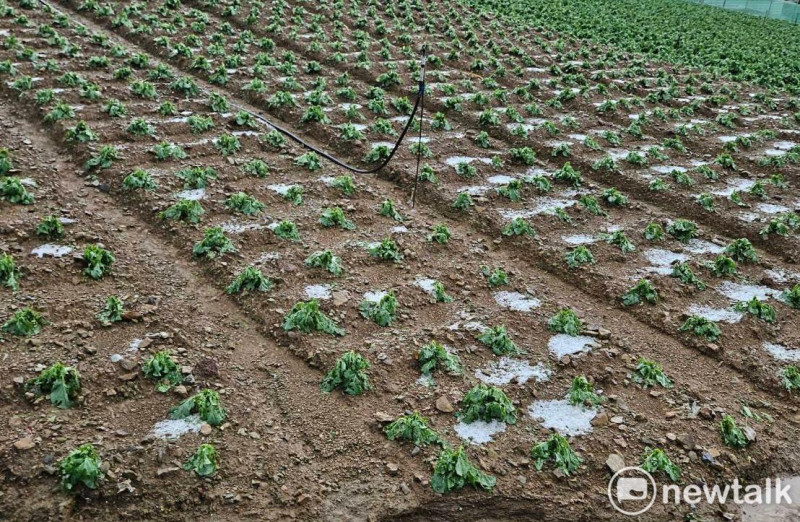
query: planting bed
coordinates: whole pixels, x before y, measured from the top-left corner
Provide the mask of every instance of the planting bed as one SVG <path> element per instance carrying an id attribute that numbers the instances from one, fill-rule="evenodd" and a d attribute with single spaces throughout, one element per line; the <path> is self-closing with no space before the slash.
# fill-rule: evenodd
<path id="1" fill-rule="evenodd" d="M 800 192 L 800 101 L 789 88 L 770 91 L 708 72 L 654 61 L 559 35 L 458 2 L 290 1 L 0 2 L 0 166 L 0 284 L 2 416 L 0 435 L 0 509 L 10 519 L 90 518 L 449 519 L 616 520 L 605 486 L 618 463 L 638 466 L 652 449 L 661 449 L 681 471 L 680 483 L 728 483 L 736 477 L 753 482 L 798 472 L 796 377 L 800 323 Z M 379 164 L 408 120 L 417 92 L 418 48 L 428 44 L 426 113 L 420 143 L 416 121 L 393 160 L 377 175 L 352 174 L 285 138 L 266 122 L 275 122 L 361 169 Z M 102 479 L 65 492 L 62 459 L 87 442 L 98 454 Z M 79 371 L 81 384 L 63 409 L 30 381 L 58 362 Z M 420 413 L 439 442 L 418 445 L 386 434 L 390 421 Z M 462 489 L 440 478 L 447 457 L 460 446 L 483 479 Z M 170 414 L 171 409 L 206 389 L 218 393 L 225 419 Z M 466 410 L 484 384 L 506 401 L 504 415 L 470 417 Z M 559 469 L 532 449 L 546 440 L 567 442 L 580 461 Z M 334 388 L 330 372 L 361 357 L 369 380 Z M 186 464 L 202 444 L 212 444 L 219 462 L 207 476 Z M 150 379 L 153 357 L 167 349 L 177 368 L 166 382 Z M 295 324 L 307 308 L 331 320 L 312 333 Z M 690 513 L 689 506 L 656 506 L 652 519 L 674 520 Z M 727 415 L 743 430 L 740 448 L 720 431 Z M 732 505 L 697 508 L 703 517 L 740 516 Z M 415 207 L 409 201 L 418 154 L 423 167 Z M 40 327 L 23 331 L 19 317 L 31 311 L 42 315 Z M 570 390 L 582 385 L 597 395 L 578 401 Z M 423 366 L 430 351 L 438 350 L 438 365 Z M 91 257 L 104 250 L 114 256 L 96 265 Z M 114 316 L 112 295 L 124 310 Z"/>

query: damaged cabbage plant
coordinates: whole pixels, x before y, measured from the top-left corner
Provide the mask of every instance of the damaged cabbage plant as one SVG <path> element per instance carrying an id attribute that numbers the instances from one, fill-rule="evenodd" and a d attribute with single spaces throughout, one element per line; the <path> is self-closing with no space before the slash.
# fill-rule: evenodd
<path id="1" fill-rule="evenodd" d="M 360 312 L 363 317 L 372 320 L 380 326 L 385 327 L 390 326 L 394 320 L 398 304 L 392 289 L 377 301 L 366 299 L 362 301 L 359 307 Z"/>
<path id="2" fill-rule="evenodd" d="M 70 452 L 68 456 L 58 462 L 58 470 L 60 477 L 60 486 L 63 491 L 68 492 L 74 492 L 81 486 L 92 490 L 97 488 L 104 475 L 101 469 L 101 462 L 93 444 L 87 443 Z"/>
<path id="3" fill-rule="evenodd" d="M 80 376 L 78 372 L 74 367 L 66 366 L 58 362 L 48 368 L 42 371 L 40 375 L 27 381 L 24 387 L 26 391 L 32 393 L 34 397 L 49 396 L 51 403 L 59 408 L 66 409 L 71 407 L 77 399 L 81 389 Z"/>
<path id="4" fill-rule="evenodd" d="M 455 354 L 450 353 L 442 344 L 435 341 L 431 341 L 420 349 L 417 358 L 420 365 L 420 372 L 424 375 L 431 375 L 434 370 L 442 369 L 452 375 L 460 375 L 462 372 L 462 365 L 459 357 Z"/>
<path id="5" fill-rule="evenodd" d="M 31 308 L 27 307 L 18 310 L 4 323 L 0 329 L 4 332 L 13 335 L 24 337 L 29 337 L 40 333 L 46 322 L 42 315 Z"/>
<path id="6" fill-rule="evenodd" d="M 341 336 L 345 335 L 345 330 L 337 325 L 334 321 L 325 315 L 319 308 L 319 302 L 316 298 L 309 301 L 296 303 L 288 314 L 285 316 L 282 328 L 287 331 L 297 330 L 304 333 L 321 332 L 332 335 Z"/>
<path id="7" fill-rule="evenodd" d="M 218 453 L 216 449 L 212 444 L 205 443 L 200 445 L 192 456 L 183 464 L 182 468 L 187 471 L 192 471 L 201 477 L 209 477 L 216 473 L 218 466 Z"/>
<path id="8" fill-rule="evenodd" d="M 456 418 L 467 424 L 477 421 L 490 422 L 494 420 L 514 425 L 517 421 L 515 408 L 506 394 L 499 388 L 480 383 L 469 390 L 462 400 L 460 411 L 456 413 Z"/>
<path id="9" fill-rule="evenodd" d="M 496 486 L 496 478 L 480 471 L 470 462 L 462 446 L 457 449 L 445 448 L 439 455 L 430 482 L 432 489 L 436 492 L 442 494 L 462 489 L 466 486 L 470 486 L 490 491 Z"/>
<path id="10" fill-rule="evenodd" d="M 499 325 L 486 329 L 477 339 L 491 349 L 495 355 L 518 355 L 523 353 L 511 339 L 506 330 L 505 325 Z"/>
<path id="11" fill-rule="evenodd" d="M 170 419 L 183 419 L 197 413 L 200 419 L 213 426 L 219 426 L 226 418 L 227 414 L 221 404 L 218 392 L 209 389 L 205 389 L 184 401 L 170 411 Z"/>
<path id="12" fill-rule="evenodd" d="M 359 395 L 371 389 L 368 375 L 366 371 L 370 366 L 368 361 L 361 355 L 351 350 L 345 353 L 339 358 L 336 361 L 333 368 L 326 374 L 321 384 L 322 391 L 329 394 L 339 387 L 346 395 Z"/>
<path id="13" fill-rule="evenodd" d="M 156 353 L 149 358 L 142 366 L 142 370 L 146 378 L 157 381 L 156 390 L 161 393 L 165 393 L 173 387 L 183 382 L 183 377 L 179 368 L 172 358 L 169 351 L 164 350 Z"/>
<path id="14" fill-rule="evenodd" d="M 434 443 L 446 448 L 447 443 L 441 438 L 437 432 L 428 427 L 428 420 L 417 412 L 402 415 L 386 426 L 383 430 L 389 440 L 411 441 L 416 447 L 424 447 Z"/>
<path id="15" fill-rule="evenodd" d="M 107 299 L 103 309 L 96 316 L 99 321 L 105 326 L 109 326 L 113 323 L 123 321 L 124 306 L 122 300 L 117 297 L 112 295 Z"/>
<path id="16" fill-rule="evenodd" d="M 561 471 L 564 475 L 568 476 L 576 472 L 583 460 L 572 449 L 567 439 L 558 433 L 554 433 L 546 440 L 532 447 L 530 454 L 534 461 L 534 467 L 540 472 L 546 462 L 551 462 L 555 468 Z"/>
<path id="17" fill-rule="evenodd" d="M 308 267 L 318 268 L 322 268 L 335 276 L 341 275 L 343 271 L 341 259 L 329 250 L 324 250 L 322 251 L 314 252 L 304 261 L 304 265 Z"/>

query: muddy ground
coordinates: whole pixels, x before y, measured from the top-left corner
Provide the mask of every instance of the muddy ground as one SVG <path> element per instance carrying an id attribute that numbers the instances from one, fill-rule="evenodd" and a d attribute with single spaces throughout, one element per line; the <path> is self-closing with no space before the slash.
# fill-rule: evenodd
<path id="1" fill-rule="evenodd" d="M 9 520 L 74 519 L 148 519 L 455 520 L 620 520 L 606 497 L 610 455 L 636 466 L 648 447 L 661 447 L 682 468 L 684 483 L 724 483 L 738 477 L 751 481 L 798 473 L 798 412 L 795 398 L 781 388 L 779 373 L 786 360 L 773 360 L 761 347 L 767 342 L 796 347 L 798 320 L 791 308 L 775 300 L 782 321 L 768 326 L 747 317 L 724 325 L 720 343 L 702 342 L 676 334 L 688 308 L 697 304 L 723 310 L 730 304 L 724 294 L 695 292 L 653 268 L 648 256 L 628 257 L 601 241 L 591 246 L 598 263 L 573 271 L 564 267 L 564 237 L 590 235 L 616 227 L 627 229 L 641 252 L 649 248 L 638 232 L 650 221 L 667 223 L 676 217 L 695 218 L 702 226 L 698 254 L 669 238 L 658 247 L 685 255 L 698 267 L 736 237 L 749 237 L 758 248 L 760 263 L 742 266 L 736 283 L 783 289 L 793 280 L 797 235 L 778 241 L 759 238 L 761 223 L 730 219 L 732 204 L 708 215 L 694 208 L 689 190 L 665 197 L 646 191 L 648 180 L 632 168 L 617 176 L 592 172 L 591 163 L 602 156 L 581 148 L 572 161 L 588 177 L 583 190 L 598 193 L 613 183 L 631 197 L 631 204 L 601 219 L 570 207 L 571 225 L 549 215 L 531 214 L 538 238 L 503 238 L 504 211 L 526 211 L 526 203 L 510 204 L 486 187 L 495 173 L 483 168 L 469 184 L 483 188 L 469 214 L 452 211 L 449 203 L 467 184 L 452 171 L 451 157 L 479 157 L 471 115 L 453 115 L 454 133 L 429 142 L 442 185 L 424 185 L 415 209 L 408 201 L 415 162 L 408 149 L 380 176 L 356 176 L 357 194 L 347 197 L 329 185 L 329 178 L 347 173 L 331 164 L 314 173 L 293 164 L 304 151 L 293 143 L 276 150 L 264 142 L 264 127 L 239 135 L 242 147 L 234 157 L 221 157 L 212 140 L 222 132 L 242 131 L 230 115 L 208 110 L 206 96 L 182 97 L 169 91 L 170 80 L 154 81 L 162 96 L 187 111 L 212 117 L 216 129 L 200 136 L 154 112 L 159 103 L 134 98 L 126 85 L 77 58 L 63 58 L 62 69 L 77 71 L 101 85 L 105 96 L 125 101 L 131 114 L 117 121 L 70 89 L 61 93 L 104 140 L 122 150 L 122 162 L 87 175 L 83 163 L 97 147 L 64 142 L 63 133 L 74 121 L 43 125 L 43 110 L 4 83 L 0 114 L 1 142 L 15 161 L 13 175 L 33 182 L 34 206 L 0 204 L 0 248 L 14 257 L 22 272 L 20 291 L 0 293 L 3 322 L 17 307 L 34 306 L 49 321 L 42 333 L 29 339 L 1 338 L 0 514 Z M 501 384 L 518 409 L 519 422 L 494 435 L 490 443 L 466 445 L 473 463 L 499 479 L 493 492 L 466 490 L 441 496 L 428 484 L 438 452 L 385 439 L 382 426 L 405 411 L 420 411 L 451 445 L 461 444 L 453 414 L 465 392 L 492 372 L 500 360 L 476 340 L 475 328 L 503 324 L 525 353 L 519 359 L 540 370 L 527 379 L 516 376 Z M 583 464 L 575 475 L 534 469 L 529 450 L 553 431 L 526 412 L 535 402 L 563 399 L 574 377 L 583 374 L 609 399 L 592 416 L 590 430 L 570 439 Z M 172 439 L 156 436 L 154 428 L 184 398 L 206 387 L 218 390 L 229 416 L 225 424 Z M 79 368 L 84 388 L 76 408 L 61 410 L 25 394 L 21 384 L 57 360 Z M 59 491 L 56 462 L 85 441 L 98 448 L 106 478 L 99 489 L 72 496 Z M 206 212 L 201 225 L 168 222 L 158 216 L 187 188 L 171 173 L 197 164 L 214 167 L 219 176 L 200 196 Z M 373 389 L 359 398 L 320 392 L 319 382 L 340 354 L 353 348 L 368 358 Z M 348 330 L 344 338 L 283 331 L 280 323 L 293 304 L 321 291 L 323 309 Z M 571 307 L 586 323 L 587 349 L 561 357 L 553 353 L 547 320 L 562 307 Z M 416 352 L 430 340 L 442 341 L 458 353 L 466 370 L 463 378 L 437 374 L 432 385 L 421 384 Z M 138 369 L 151 353 L 169 348 L 187 378 L 185 383 L 161 395 Z M 82 24 L 157 63 L 160 55 L 147 36 L 115 32 L 66 1 L 61 7 Z M 394 290 L 401 306 L 395 323 L 383 329 L 359 316 L 358 305 L 366 293 Z M 190 249 L 210 225 L 225 225 L 238 251 L 214 261 L 194 260 Z M 258 265 L 277 285 L 264 295 L 228 296 L 224 288 L 243 267 Z M 45 242 L 32 231 L 48 214 L 64 218 L 66 234 L 57 242 L 73 251 L 59 258 L 31 254 Z M 213 478 L 201 479 L 179 468 L 201 442 L 211 442 L 220 450 L 220 470 Z M 111 275 L 95 282 L 82 275 L 81 250 L 90 243 L 101 244 L 116 256 Z M 618 296 L 645 273 L 657 284 L 664 301 L 654 308 L 622 306 Z M 676 386 L 643 390 L 631 377 L 640 356 L 660 362 Z M 299 127 L 309 139 L 358 161 L 370 147 L 368 139 L 345 145 L 328 129 Z M 726 448 L 717 428 L 724 412 L 755 430 L 756 440 L 743 450 Z M 346 273 L 339 278 L 302 266 L 307 255 L 327 247 L 341 256 Z M 239 190 L 256 196 L 266 207 L 257 219 L 231 215 L 223 201 Z M 122 191 L 121 180 L 136 167 L 155 173 L 160 188 L 145 195 Z M 404 262 L 382 263 L 368 256 L 364 246 L 389 236 L 398 241 Z M 105 328 L 95 318 L 109 294 L 122 297 L 129 312 L 124 321 Z M 340 206 L 357 226 L 353 231 L 324 228 L 317 222 L 323 209 Z M 226 92 L 237 106 L 263 112 L 263 102 L 231 86 L 219 90 L 198 74 L 194 79 L 205 88 Z M 695 138 L 682 164 L 718 152 L 718 133 Z M 184 146 L 186 159 L 159 163 L 148 150 L 162 139 Z M 579 101 L 567 111 L 596 129 L 622 124 L 593 116 L 590 101 Z M 125 128 L 132 116 L 145 116 L 157 126 L 155 138 L 131 138 Z M 420 279 L 439 279 L 455 300 L 436 304 L 419 284 Z M 277 239 L 268 225 L 289 218 L 300 228 L 300 242 Z M 511 282 L 506 288 L 490 288 L 480 266 L 503 267 Z M 647 520 L 676 520 L 692 511 L 686 506 L 655 507 Z M 250 158 L 263 158 L 271 167 L 266 179 L 245 175 L 240 167 Z M 494 156 L 523 141 L 500 129 L 492 134 Z M 796 200 L 797 167 L 788 167 L 789 192 L 769 194 L 775 204 Z M 4 19 L 2 29 L 19 32 L 27 44 L 47 54 L 44 40 Z M 536 166 L 553 170 L 548 139 L 537 135 L 530 144 L 544 159 Z M 304 186 L 303 205 L 287 203 L 277 187 L 294 184 Z M 737 506 L 698 509 L 708 519 L 738 519 Z M 443 246 L 427 240 L 433 225 L 446 223 L 453 237 Z M 397 203 L 403 222 L 377 215 L 376 210 L 387 197 Z M 45 86 L 57 88 L 61 72 L 30 72 Z M 517 310 L 497 295 L 501 290 L 534 304 Z M 97 51 L 89 36 L 68 33 L 87 55 Z M 183 60 L 163 60 L 174 72 L 194 75 Z M 666 125 L 655 124 L 645 142 L 671 134 Z M 295 124 L 301 111 L 278 111 L 273 116 Z M 50 15 L 33 9 L 27 16 L 41 24 Z M 766 272 L 791 274 L 780 282 Z M 744 405 L 760 419 L 743 416 Z M 759 175 L 755 159 L 745 164 Z M 331 83 L 340 70 L 325 72 Z"/>

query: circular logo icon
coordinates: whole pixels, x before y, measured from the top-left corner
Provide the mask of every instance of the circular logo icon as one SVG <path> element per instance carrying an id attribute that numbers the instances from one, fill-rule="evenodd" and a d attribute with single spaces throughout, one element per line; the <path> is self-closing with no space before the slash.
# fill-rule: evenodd
<path id="1" fill-rule="evenodd" d="M 639 467 L 632 466 L 620 469 L 610 479 L 607 490 L 608 497 L 615 510 L 627 516 L 638 516 L 649 510 L 653 505 L 656 499 L 656 483 L 651 474 Z"/>

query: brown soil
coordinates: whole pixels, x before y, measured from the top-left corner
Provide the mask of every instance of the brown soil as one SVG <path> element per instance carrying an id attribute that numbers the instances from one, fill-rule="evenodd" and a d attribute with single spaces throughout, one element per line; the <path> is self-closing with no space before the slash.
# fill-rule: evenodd
<path id="1" fill-rule="evenodd" d="M 632 199 L 626 208 L 610 209 L 606 220 L 569 207 L 573 225 L 543 214 L 530 218 L 538 238 L 504 238 L 500 232 L 507 222 L 497 211 L 526 209 L 488 190 L 468 214 L 449 207 L 464 185 L 483 185 L 495 172 L 483 165 L 473 181 L 460 180 L 446 158 L 488 154 L 473 143 L 478 121 L 472 109 L 447 117 L 465 137 L 448 141 L 428 133 L 440 186 L 424 185 L 416 209 L 407 204 L 415 160 L 406 147 L 380 177 L 356 176 L 357 194 L 347 198 L 319 178 L 347 174 L 330 164 L 313 173 L 292 163 L 305 150 L 290 144 L 276 151 L 260 136 L 240 135 L 241 151 L 225 159 L 211 141 L 222 133 L 242 130 L 231 117 L 210 111 L 204 94 L 183 98 L 170 90 L 171 79 L 152 80 L 162 97 L 157 102 L 139 99 L 110 73 L 126 60 L 112 57 L 109 69 L 91 69 L 84 58 L 101 52 L 89 37 L 63 30 L 86 54 L 62 59 L 60 72 L 34 71 L 27 62 L 18 66 L 41 80 L 36 88 L 57 88 L 63 71 L 75 71 L 101 86 L 104 98 L 118 98 L 129 108 L 126 118 L 114 119 L 70 88 L 60 94 L 107 144 L 118 146 L 123 160 L 87 176 L 82 165 L 97 148 L 63 141 L 72 119 L 47 126 L 40 119 L 47 111 L 2 83 L 0 109 L 1 146 L 9 147 L 17 176 L 35 180 L 33 207 L 0 202 L 0 250 L 12 254 L 23 273 L 20 292 L 0 291 L 0 320 L 5 321 L 17 307 L 33 306 L 49 320 L 42 333 L 29 339 L 1 337 L 0 410 L 6 427 L 0 431 L 0 514 L 9 520 L 76 519 L 150 519 L 455 520 L 618 520 L 606 497 L 608 454 L 619 453 L 629 466 L 638 464 L 646 447 L 662 447 L 682 469 L 685 483 L 725 483 L 738 476 L 750 481 L 799 472 L 797 401 L 781 388 L 779 373 L 783 365 L 760 349 L 764 340 L 796 347 L 800 321 L 786 304 L 776 303 L 781 322 L 769 326 L 750 318 L 724 326 L 720 342 L 702 342 L 676 333 L 691 305 L 728 306 L 722 295 L 697 292 L 665 275 L 648 275 L 663 299 L 657 307 L 624 307 L 619 298 L 642 274 L 648 262 L 602 242 L 591 245 L 597 264 L 572 271 L 565 266 L 562 235 L 597 233 L 612 225 L 625 229 L 640 251 L 649 248 L 639 231 L 648 223 L 690 217 L 701 225 L 701 239 L 723 246 L 738 237 L 748 237 L 759 249 L 760 263 L 740 266 L 740 281 L 783 288 L 763 275 L 765 269 L 793 271 L 798 245 L 796 234 L 779 241 L 759 237 L 761 224 L 732 219 L 733 203 L 722 202 L 714 215 L 699 211 L 692 190 L 679 188 L 665 196 L 652 192 L 637 169 L 606 175 L 590 168 L 602 155 L 577 144 L 571 163 L 585 175 L 584 189 L 596 194 L 615 184 Z M 417 410 L 454 446 L 462 443 L 452 429 L 457 419 L 434 406 L 442 397 L 455 406 L 478 379 L 476 372 L 498 360 L 463 324 L 505 325 L 531 365 L 542 363 L 553 372 L 548 381 L 511 382 L 502 387 L 518 408 L 519 421 L 485 445 L 467 446 L 472 462 L 499 479 L 493 492 L 468 490 L 438 496 L 429 485 L 437 450 L 388 441 L 382 431 L 385 420 Z M 529 449 L 552 432 L 526 414 L 532 401 L 563 398 L 574 376 L 585 374 L 609 399 L 590 434 L 570 439 L 584 465 L 571 477 L 532 466 Z M 371 148 L 367 140 L 346 144 L 331 127 L 298 125 L 303 109 L 264 111 L 266 96 L 243 95 L 240 87 L 252 78 L 234 78 L 224 88 L 210 84 L 183 59 L 169 57 L 153 43 L 156 36 L 109 29 L 108 21 L 75 12 L 79 2 L 63 2 L 63 10 L 95 32 L 188 76 L 210 91 L 226 93 L 231 104 L 283 120 L 310 139 L 356 162 Z M 223 426 L 168 441 L 153 436 L 152 430 L 182 398 L 207 387 L 218 391 L 230 417 Z M 334 295 L 321 307 L 347 330 L 345 338 L 286 332 L 280 327 L 285 315 L 311 285 L 330 284 Z M 69 410 L 54 409 L 45 398 L 27 398 L 20 384 L 57 360 L 77 367 L 84 379 L 80 404 Z M 185 187 L 172 173 L 192 164 L 214 167 L 220 177 L 206 188 L 201 225 L 168 222 L 158 217 Z M 84 442 L 92 442 L 102 457 L 106 478 L 99 489 L 72 496 L 59 492 L 56 462 Z M 597 343 L 591 353 L 557 360 L 548 350 L 547 320 L 563 306 L 576 311 Z M 360 397 L 321 393 L 318 383 L 340 354 L 353 348 L 369 359 L 372 390 Z M 433 339 L 457 349 L 466 370 L 463 378 L 436 374 L 434 387 L 419 386 L 418 349 Z M 184 387 L 160 395 L 137 368 L 151 353 L 168 348 L 191 379 Z M 239 251 L 213 261 L 196 260 L 190 253 L 206 227 L 233 223 L 255 228 L 228 234 Z M 365 291 L 396 291 L 400 306 L 395 323 L 384 329 L 361 317 L 357 308 Z M 73 220 L 58 243 L 73 246 L 73 253 L 60 259 L 30 255 L 44 241 L 32 232 L 48 214 Z M 537 151 L 539 168 L 556 169 L 548 137 L 540 133 L 525 141 L 500 127 L 491 131 L 494 153 L 525 144 Z M 259 295 L 228 296 L 224 289 L 242 268 L 255 264 L 277 283 L 273 291 Z M 220 471 L 211 479 L 201 479 L 179 468 L 201 442 L 212 442 L 220 453 Z M 159 103 L 169 98 L 182 110 L 212 117 L 214 130 L 197 135 L 155 113 Z M 116 256 L 111 275 L 95 282 L 82 275 L 81 250 L 90 243 L 101 244 Z M 724 447 L 717 427 L 724 412 L 757 429 L 757 441 L 741 451 Z M 660 362 L 676 387 L 644 390 L 630 378 L 640 356 Z M 596 118 L 592 99 L 577 101 L 562 111 L 590 124 L 576 132 L 627 126 L 626 115 Z M 337 278 L 302 265 L 311 252 L 328 248 L 341 257 L 346 274 Z M 261 217 L 235 216 L 223 205 L 227 197 L 243 190 L 267 205 Z M 105 328 L 94 317 L 110 294 L 122 297 L 130 314 L 124 322 Z M 152 172 L 160 187 L 147 195 L 122 191 L 121 180 L 136 167 Z M 526 314 L 499 306 L 493 295 L 499 289 L 535 296 L 542 304 Z M 399 265 L 374 260 L 364 245 L 392 236 L 405 258 Z M 324 71 L 330 85 L 345 70 L 352 72 L 360 95 L 383 69 L 380 64 L 367 73 L 343 64 Z M 357 226 L 353 232 L 319 226 L 321 211 L 339 205 Z M 181 145 L 189 156 L 182 161 L 157 162 L 149 149 L 163 140 Z M 414 283 L 422 277 L 442 281 L 454 302 L 436 303 Z M 46 54 L 50 48 L 34 33 L 0 17 L 0 28 L 20 35 L 28 46 Z M 280 240 L 265 226 L 286 218 L 298 224 L 301 242 Z M 156 137 L 132 138 L 125 128 L 134 115 L 156 122 Z M 690 157 L 712 157 L 720 151 L 714 135 L 692 139 Z M 504 268 L 511 286 L 492 290 L 480 272 L 481 265 Z M 302 184 L 304 203 L 295 207 L 269 186 Z M 256 156 L 271 165 L 266 179 L 245 175 L 239 167 Z M 676 520 L 689 510 L 684 506 L 653 509 L 647 520 Z M 427 241 L 432 225 L 446 223 L 453 237 L 445 246 Z M 387 197 L 396 202 L 405 226 L 375 213 Z M 278 49 L 293 49 L 304 64 L 315 54 L 276 35 Z M 649 126 L 647 140 L 656 143 L 673 134 L 668 124 Z M 748 421 L 740 415 L 744 403 L 773 422 Z M 49 20 L 46 12 L 25 11 L 36 24 Z M 683 246 L 669 238 L 659 248 L 679 252 Z M 731 508 L 703 509 L 708 517 L 720 517 Z M 799 181 L 796 165 L 783 171 L 790 182 Z M 736 159 L 761 176 L 756 160 Z M 125 351 L 134 339 L 146 339 L 137 352 Z M 775 203 L 797 196 L 796 190 L 773 198 Z M 533 188 L 524 188 L 525 199 L 537 197 Z M 441 101 L 432 98 L 430 109 L 443 109 Z M 708 252 L 692 262 L 715 259 Z M 216 24 L 218 13 L 204 9 Z"/>

